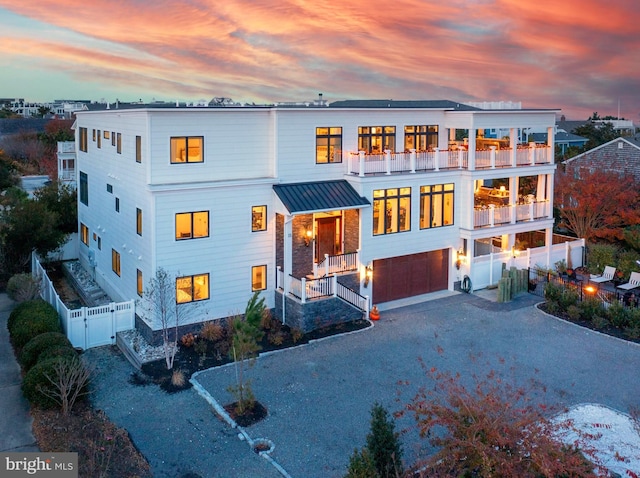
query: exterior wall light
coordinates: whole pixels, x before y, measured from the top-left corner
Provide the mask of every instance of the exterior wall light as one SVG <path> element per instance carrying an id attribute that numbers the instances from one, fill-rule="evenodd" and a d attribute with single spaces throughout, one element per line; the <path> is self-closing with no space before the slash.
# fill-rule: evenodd
<path id="1" fill-rule="evenodd" d="M 365 269 L 364 288 L 368 287 L 368 285 L 371 279 L 372 279 L 373 273 L 372 265 L 370 263 Z"/>
<path id="2" fill-rule="evenodd" d="M 307 247 L 309 246 L 313 238 L 313 232 L 311 228 L 307 226 L 304 237 L 305 245 Z"/>
<path id="3" fill-rule="evenodd" d="M 465 255 L 463 250 L 458 250 L 455 265 L 457 270 L 461 269 L 461 265 L 465 263 L 466 259 Z"/>

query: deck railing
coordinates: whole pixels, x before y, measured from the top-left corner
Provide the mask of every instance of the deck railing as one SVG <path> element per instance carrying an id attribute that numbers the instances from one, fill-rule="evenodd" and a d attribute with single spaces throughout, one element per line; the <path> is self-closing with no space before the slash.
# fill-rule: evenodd
<path id="1" fill-rule="evenodd" d="M 313 269 L 314 277 L 323 277 L 328 275 L 337 273 L 357 270 L 359 262 L 358 251 L 349 253 L 332 256 L 325 254 L 324 259 L 315 264 Z"/>
<path id="2" fill-rule="evenodd" d="M 369 297 L 361 295 L 355 291 L 339 283 L 336 275 L 316 279 L 296 278 L 290 275 L 289 278 L 289 293 L 293 296 L 300 300 L 303 304 L 310 300 L 331 297 L 339 297 L 364 312 L 368 315 L 370 304 Z M 278 280 L 283 278 L 282 272 L 278 269 Z M 278 283 L 278 288 L 282 289 L 282 284 Z"/>
<path id="3" fill-rule="evenodd" d="M 516 213 L 513 221 L 517 222 L 528 221 L 549 217 L 550 213 L 550 202 L 545 200 L 543 201 L 535 201 L 525 204 L 498 206 L 492 205 L 482 208 L 478 208 L 474 210 L 474 228 L 485 227 L 489 227 L 512 222 L 512 214 Z"/>

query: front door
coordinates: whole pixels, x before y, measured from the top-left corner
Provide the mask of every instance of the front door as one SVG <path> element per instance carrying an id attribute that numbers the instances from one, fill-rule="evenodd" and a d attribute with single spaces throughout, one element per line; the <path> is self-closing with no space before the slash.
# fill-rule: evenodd
<path id="1" fill-rule="evenodd" d="M 339 225 L 339 217 L 316 218 L 316 262 L 321 262 L 327 253 L 330 256 L 337 255 L 340 242 Z"/>

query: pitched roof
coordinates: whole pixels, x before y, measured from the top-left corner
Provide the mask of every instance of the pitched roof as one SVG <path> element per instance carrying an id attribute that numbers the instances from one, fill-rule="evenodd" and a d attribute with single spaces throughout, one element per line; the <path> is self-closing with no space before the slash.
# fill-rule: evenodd
<path id="1" fill-rule="evenodd" d="M 370 206 L 370 202 L 365 198 L 361 197 L 346 180 L 326 181 L 273 185 L 273 189 L 283 204 L 291 214 L 296 214 L 336 210 L 352 209 Z"/>

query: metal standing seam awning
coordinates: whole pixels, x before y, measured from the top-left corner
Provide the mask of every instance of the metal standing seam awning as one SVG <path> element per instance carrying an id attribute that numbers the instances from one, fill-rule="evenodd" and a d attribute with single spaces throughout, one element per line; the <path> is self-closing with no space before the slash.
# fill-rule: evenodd
<path id="1" fill-rule="evenodd" d="M 306 214 L 336 210 L 356 209 L 372 205 L 366 198 L 360 196 L 352 186 L 345 180 L 325 181 L 297 183 L 277 185 L 273 186 L 274 191 L 291 215 Z"/>

